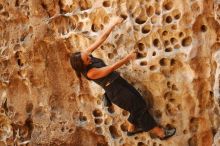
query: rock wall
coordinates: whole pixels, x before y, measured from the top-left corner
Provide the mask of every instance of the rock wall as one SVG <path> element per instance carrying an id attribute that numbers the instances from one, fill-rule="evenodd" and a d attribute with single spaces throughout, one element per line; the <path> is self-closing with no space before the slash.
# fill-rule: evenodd
<path id="1" fill-rule="evenodd" d="M 0 0 L 0 128 L 0 145 L 5 146 L 23 145 L 34 146 L 164 146 L 220 146 L 220 120 L 219 116 L 220 82 L 220 0 L 88 0 Z M 115 15 L 119 15 L 127 19 L 120 25 L 116 26 L 104 44 L 94 52 L 95 56 L 103 58 L 107 64 L 111 64 L 124 56 L 133 49 L 137 49 L 139 53 L 135 61 L 118 69 L 122 76 L 137 88 L 149 104 L 151 113 L 159 124 L 175 126 L 177 130 L 176 135 L 167 141 L 161 141 L 157 139 L 151 139 L 147 132 L 130 137 L 125 136 L 128 124 L 126 120 L 129 114 L 115 105 L 109 108 L 103 106 L 101 98 L 104 91 L 96 84 L 83 79 L 83 87 L 80 87 L 79 82 L 69 63 L 68 53 L 83 50 L 93 43 L 100 35 L 102 31 Z"/>

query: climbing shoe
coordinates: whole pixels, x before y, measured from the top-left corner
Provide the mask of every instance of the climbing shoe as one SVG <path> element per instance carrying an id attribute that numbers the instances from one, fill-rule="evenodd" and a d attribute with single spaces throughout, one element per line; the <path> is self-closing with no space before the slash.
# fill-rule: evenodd
<path id="1" fill-rule="evenodd" d="M 166 140 L 171 137 L 176 133 L 176 128 L 163 128 L 164 132 L 164 134 L 165 136 L 161 138 L 161 137 L 158 139 L 162 140 Z"/>

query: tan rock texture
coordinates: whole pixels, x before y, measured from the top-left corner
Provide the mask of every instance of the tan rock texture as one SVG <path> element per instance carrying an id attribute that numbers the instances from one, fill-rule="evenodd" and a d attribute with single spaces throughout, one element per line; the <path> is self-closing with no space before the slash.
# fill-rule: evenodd
<path id="1" fill-rule="evenodd" d="M 0 146 L 7 146 L 122 146 L 220 146 L 220 112 L 219 108 L 220 90 L 220 0 L 215 0 L 0 0 L 0 128 Z M 115 105 L 110 108 L 104 107 L 101 100 L 104 90 L 94 83 L 83 78 L 83 86 L 81 87 L 77 78 L 69 63 L 68 53 L 83 50 L 93 43 L 100 35 L 102 31 L 115 15 L 120 15 L 127 19 L 121 24 L 116 26 L 104 44 L 94 52 L 95 56 L 102 58 L 107 64 L 111 64 L 124 56 L 134 49 L 138 50 L 138 59 L 118 69 L 122 76 L 137 88 L 149 104 L 151 113 L 158 123 L 165 126 L 169 125 L 177 127 L 177 132 L 175 136 L 166 141 L 150 138 L 148 133 L 144 133 L 131 137 L 126 137 L 126 131 L 128 124 L 126 120 L 129 114 Z"/>

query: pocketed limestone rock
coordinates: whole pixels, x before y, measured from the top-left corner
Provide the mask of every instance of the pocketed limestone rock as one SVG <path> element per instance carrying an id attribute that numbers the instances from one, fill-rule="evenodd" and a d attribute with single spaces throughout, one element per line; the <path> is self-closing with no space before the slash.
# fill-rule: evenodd
<path id="1" fill-rule="evenodd" d="M 201 1 L 197 0 L 110 0 L 15 0 L 0 0 L 0 128 L 0 145 L 45 145 L 98 146 L 213 146 L 219 146 L 220 134 L 219 130 L 220 122 L 219 113 L 220 91 L 220 0 Z M 81 85 L 69 62 L 69 53 L 84 50 L 97 40 L 100 35 L 110 22 L 112 17 L 118 15 L 125 19 L 123 23 L 115 27 L 105 42 L 94 52 L 94 56 L 102 58 L 108 64 L 112 64 L 133 50 L 137 51 L 137 58 L 131 63 L 125 65 L 117 70 L 126 79 L 142 94 L 152 115 L 159 124 L 165 126 L 173 126 L 177 128 L 177 134 L 167 141 L 150 138 L 147 132 L 130 137 L 126 135 L 128 124 L 127 120 L 129 113 L 114 105 L 110 107 L 104 107 L 102 101 L 103 89 L 97 85 L 82 78 Z"/>

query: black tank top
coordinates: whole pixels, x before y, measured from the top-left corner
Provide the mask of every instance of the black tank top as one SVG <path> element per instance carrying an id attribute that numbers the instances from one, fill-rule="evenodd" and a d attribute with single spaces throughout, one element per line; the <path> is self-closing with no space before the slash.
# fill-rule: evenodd
<path id="1" fill-rule="evenodd" d="M 118 72 L 114 71 L 107 75 L 107 76 L 97 79 L 91 79 L 87 77 L 87 72 L 92 68 L 100 68 L 106 66 L 106 64 L 101 59 L 93 57 L 94 56 L 90 55 L 91 59 L 91 61 L 92 63 L 86 67 L 84 71 L 81 73 L 89 80 L 91 80 L 95 82 L 99 85 L 103 87 L 106 87 L 104 86 L 108 83 L 110 83 L 120 76 Z"/>

